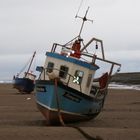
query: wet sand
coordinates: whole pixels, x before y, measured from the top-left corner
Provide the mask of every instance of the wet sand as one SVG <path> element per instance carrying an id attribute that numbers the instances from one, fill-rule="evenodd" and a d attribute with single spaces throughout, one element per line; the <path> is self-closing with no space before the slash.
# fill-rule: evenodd
<path id="1" fill-rule="evenodd" d="M 73 139 L 74 140 L 79 140 L 94 139 L 94 137 L 98 136 L 104 140 L 140 140 L 140 91 L 132 90 L 120 90 L 110 89 L 108 95 L 106 99 L 104 108 L 102 112 L 96 117 L 96 119 L 85 122 L 71 124 L 79 128 L 87 135 L 83 135 L 79 130 L 72 127 L 52 126 L 46 126 L 44 117 L 42 115 L 38 110 L 36 106 L 35 101 L 34 93 L 30 94 L 19 94 L 16 90 L 12 88 L 12 85 L 8 84 L 0 84 L 0 140 L 45 140 L 49 139 L 50 140 L 69 140 Z"/>

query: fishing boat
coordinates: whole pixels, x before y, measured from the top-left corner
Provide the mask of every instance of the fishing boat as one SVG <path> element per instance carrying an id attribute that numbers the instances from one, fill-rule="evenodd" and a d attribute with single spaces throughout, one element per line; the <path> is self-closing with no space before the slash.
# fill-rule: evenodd
<path id="1" fill-rule="evenodd" d="M 13 88 L 15 88 L 21 93 L 31 93 L 34 89 L 35 85 L 35 81 L 36 75 L 34 74 L 33 73 L 30 69 L 32 65 L 36 52 L 34 52 L 32 58 L 30 59 L 32 60 L 28 62 L 30 63 L 26 65 L 29 65 L 27 71 L 25 71 L 23 77 L 20 77 L 20 76 L 23 71 L 23 70 L 18 74 L 17 75 L 13 77 Z"/>
<path id="2" fill-rule="evenodd" d="M 83 121 L 91 119 L 97 116 L 101 111 L 104 105 L 105 99 L 107 95 L 108 91 L 108 85 L 114 68 L 121 67 L 121 64 L 107 60 L 105 57 L 103 44 L 102 40 L 98 39 L 94 37 L 92 38 L 85 44 L 81 34 L 85 21 L 89 21 L 86 17 L 88 12 L 88 8 L 84 16 L 78 18 L 82 18 L 82 25 L 79 34 L 74 38 L 68 42 L 62 45 L 57 43 L 54 43 L 51 50 L 46 52 L 46 58 L 44 66 L 37 66 L 36 70 L 40 72 L 39 78 L 35 81 L 35 94 L 37 107 L 46 119 L 47 124 L 55 124 L 59 123 L 63 125 L 66 123 L 78 121 Z M 101 69 L 100 62 L 109 64 L 109 71 L 102 71 L 98 77 L 95 77 L 96 72 Z M 97 50 L 98 47 L 101 52 L 100 58 L 93 50 Z M 95 49 L 93 48 L 95 43 Z"/>

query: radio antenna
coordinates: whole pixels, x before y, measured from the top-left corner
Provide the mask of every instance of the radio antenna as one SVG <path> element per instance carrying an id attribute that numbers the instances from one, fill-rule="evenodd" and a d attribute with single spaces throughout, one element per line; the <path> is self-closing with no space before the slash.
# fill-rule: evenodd
<path id="1" fill-rule="evenodd" d="M 78 8 L 78 10 L 75 17 L 77 17 L 77 16 L 79 13 L 81 7 L 83 3 L 83 0 L 81 0 L 80 4 Z"/>
<path id="2" fill-rule="evenodd" d="M 89 21 L 93 23 L 93 20 L 89 19 L 87 19 L 87 15 L 89 8 L 89 6 L 87 9 L 84 17 L 81 17 L 77 15 L 76 16 L 75 18 L 81 18 L 83 20 L 80 30 L 78 37 L 80 38 L 81 33 L 84 25 L 85 21 Z"/>

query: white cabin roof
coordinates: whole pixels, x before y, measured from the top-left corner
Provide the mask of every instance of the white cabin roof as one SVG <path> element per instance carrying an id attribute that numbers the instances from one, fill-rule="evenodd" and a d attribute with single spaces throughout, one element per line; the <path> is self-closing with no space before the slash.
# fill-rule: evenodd
<path id="1" fill-rule="evenodd" d="M 81 60 L 70 57 L 67 57 L 56 53 L 46 52 L 46 55 L 50 57 L 58 59 L 69 62 L 73 63 L 78 65 L 89 69 L 89 70 L 93 70 L 95 71 L 100 68 L 96 65 L 91 64 L 84 61 L 81 61 Z"/>

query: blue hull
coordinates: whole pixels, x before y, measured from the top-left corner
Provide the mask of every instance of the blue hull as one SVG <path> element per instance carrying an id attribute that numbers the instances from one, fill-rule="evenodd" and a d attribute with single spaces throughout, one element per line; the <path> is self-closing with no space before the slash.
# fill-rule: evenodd
<path id="1" fill-rule="evenodd" d="M 59 110 L 60 110 L 62 117 L 65 122 L 69 122 L 85 120 L 94 118 L 96 116 L 99 114 L 103 106 L 103 98 L 102 100 L 96 99 L 92 97 L 86 95 L 59 82 L 58 83 L 57 89 L 56 89 L 54 81 L 38 80 L 36 82 L 36 99 L 37 105 L 39 109 L 45 117 L 48 123 L 55 123 L 59 122 L 59 115 L 58 117 Z"/>
<path id="2" fill-rule="evenodd" d="M 13 87 L 17 89 L 19 92 L 24 93 L 31 93 L 34 89 L 35 85 L 33 80 L 26 78 L 16 78 L 14 79 L 13 80 Z"/>

